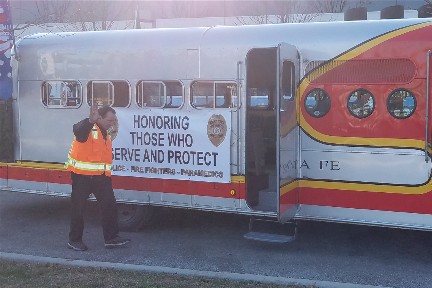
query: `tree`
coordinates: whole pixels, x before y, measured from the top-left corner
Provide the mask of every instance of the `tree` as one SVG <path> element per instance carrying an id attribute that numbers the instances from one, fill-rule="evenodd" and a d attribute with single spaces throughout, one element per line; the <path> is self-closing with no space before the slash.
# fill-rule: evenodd
<path id="1" fill-rule="evenodd" d="M 39 0 L 35 1 L 19 1 L 13 2 L 13 9 L 23 15 L 26 20 L 24 24 L 15 25 L 14 29 L 17 37 L 27 34 L 34 28 L 40 33 L 40 30 L 48 32 L 78 31 L 121 29 L 133 28 L 134 20 L 134 15 L 137 5 L 137 1 L 86 1 L 64 0 L 60 1 L 46 0 Z M 124 21 L 121 26 L 113 26 L 117 24 L 119 19 L 127 19 L 131 21 Z"/>
<path id="2" fill-rule="evenodd" d="M 65 22 L 66 20 L 66 16 L 71 5 L 71 1 L 65 1 L 67 0 L 55 2 L 51 1 L 41 1 L 29 2 L 33 5 L 25 5 L 29 3 L 23 2 L 12 2 L 12 7 L 15 12 L 19 12 L 19 14 L 24 14 L 24 18 L 25 17 L 32 20 L 27 21 L 23 24 L 14 25 L 14 31 L 15 37 L 19 37 L 26 33 L 25 32 L 33 27 L 40 26 L 43 30 L 50 29 L 46 27 L 46 23 Z"/>
<path id="3" fill-rule="evenodd" d="M 310 22 L 316 17 L 315 13 L 307 13 L 307 3 L 306 5 L 300 2 L 291 0 L 289 1 L 282 1 L 280 13 L 276 14 L 277 23 L 293 23 Z"/>
<path id="4" fill-rule="evenodd" d="M 161 18 L 192 18 L 207 17 L 212 11 L 219 10 L 222 6 L 220 2 L 214 1 L 166 1 L 157 1 L 154 6 L 158 7 L 161 12 Z M 157 11 L 156 9 L 152 9 L 153 11 Z"/>
<path id="5" fill-rule="evenodd" d="M 427 18 L 432 17 L 432 0 L 424 0 L 425 4 L 418 8 L 418 17 L 423 18 Z"/>
<path id="6" fill-rule="evenodd" d="M 369 0 L 358 0 L 354 1 L 342 0 L 313 0 L 309 2 L 312 10 L 317 13 L 340 13 L 345 11 L 350 8 L 367 6 L 370 2 Z"/>
<path id="7" fill-rule="evenodd" d="M 371 1 L 367 0 L 318 0 L 301 1 L 297 0 L 287 0 L 281 1 L 275 0 L 273 1 L 266 1 L 260 2 L 261 6 L 257 5 L 259 9 L 256 15 L 257 16 L 237 17 L 238 21 L 242 24 L 262 24 L 269 23 L 273 24 L 295 22 L 310 22 L 318 16 L 325 13 L 340 13 L 352 7 L 366 6 Z"/>
<path id="8" fill-rule="evenodd" d="M 37 14 L 42 16 L 38 21 L 40 22 L 44 21 L 54 23 L 61 23 L 66 21 L 68 12 L 71 7 L 71 0 L 67 1 L 59 1 L 55 2 L 51 1 L 37 1 L 35 2 Z"/>
<path id="9" fill-rule="evenodd" d="M 108 30 L 112 29 L 116 19 L 121 19 L 123 14 L 130 14 L 130 20 L 132 19 L 136 8 L 136 5 L 134 1 L 126 1 L 122 2 L 118 1 L 85 1 L 85 5 L 76 7 L 70 12 L 68 22 L 71 23 L 76 23 L 75 26 L 76 27 L 83 31 L 87 31 Z M 132 28 L 128 23 L 123 29 Z"/>
<path id="10" fill-rule="evenodd" d="M 307 1 L 302 2 L 297 0 L 287 0 L 283 1 L 270 1 L 256 2 L 261 5 L 257 5 L 257 11 L 256 16 L 245 16 L 237 17 L 237 19 L 242 25 L 247 24 L 268 24 L 291 23 L 310 22 L 316 15 L 313 13 L 308 13 L 308 6 Z"/>
<path id="11" fill-rule="evenodd" d="M 10 99 L 6 101 L 0 100 L 0 157 L 0 161 L 10 161 L 13 159 L 14 145 L 13 147 L 14 139 L 12 115 L 12 104 L 13 100 Z"/>

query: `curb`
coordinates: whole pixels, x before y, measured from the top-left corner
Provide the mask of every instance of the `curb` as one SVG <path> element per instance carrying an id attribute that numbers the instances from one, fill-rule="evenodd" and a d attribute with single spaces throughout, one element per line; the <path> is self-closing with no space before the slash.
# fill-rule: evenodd
<path id="1" fill-rule="evenodd" d="M 285 285 L 298 285 L 313 286 L 321 288 L 386 288 L 383 286 L 378 286 L 336 282 L 301 279 L 289 278 L 284 277 L 237 273 L 225 272 L 203 271 L 189 269 L 175 268 L 159 266 L 154 266 L 131 264 L 118 263 L 94 261 L 77 260 L 28 255 L 13 253 L 0 252 L 0 259 L 5 260 L 10 260 L 18 262 L 24 262 L 38 264 L 57 264 L 67 266 L 81 267 L 104 268 L 140 272 L 163 273 L 180 275 L 185 276 L 191 276 L 224 279 L 240 281 L 251 281 L 263 283 Z"/>

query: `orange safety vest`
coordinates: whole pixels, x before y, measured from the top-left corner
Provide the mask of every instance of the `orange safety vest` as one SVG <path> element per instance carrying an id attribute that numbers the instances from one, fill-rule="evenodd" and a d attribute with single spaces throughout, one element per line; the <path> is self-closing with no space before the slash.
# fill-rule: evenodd
<path id="1" fill-rule="evenodd" d="M 68 160 L 65 164 L 67 170 L 71 171 L 77 174 L 86 175 L 101 175 L 105 173 L 106 176 L 111 176 L 112 156 L 112 143 L 110 135 L 108 133 L 106 142 L 98 126 L 95 123 L 86 142 L 81 142 L 77 141 L 75 136 L 68 156 Z"/>

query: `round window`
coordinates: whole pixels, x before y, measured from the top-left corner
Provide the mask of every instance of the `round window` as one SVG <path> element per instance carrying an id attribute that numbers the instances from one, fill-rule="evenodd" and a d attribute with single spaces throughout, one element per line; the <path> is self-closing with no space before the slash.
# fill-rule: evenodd
<path id="1" fill-rule="evenodd" d="M 354 91 L 353 91 L 348 98 L 348 101 L 347 106 L 350 113 L 354 116 L 358 118 L 363 118 L 367 117 L 372 114 L 375 104 L 373 95 L 368 91 L 364 89 L 359 89 Z"/>
<path id="2" fill-rule="evenodd" d="M 416 108 L 416 98 L 412 92 L 405 89 L 397 89 L 390 94 L 387 100 L 387 108 L 390 114 L 394 117 L 398 119 L 405 119 L 411 116 L 414 112 Z"/>
<path id="3" fill-rule="evenodd" d="M 305 99 L 304 103 L 306 110 L 308 114 L 314 117 L 322 117 L 328 113 L 330 109 L 331 103 L 330 99 L 328 95 L 324 90 L 320 89 L 314 89 L 310 91 L 309 91 Z"/>

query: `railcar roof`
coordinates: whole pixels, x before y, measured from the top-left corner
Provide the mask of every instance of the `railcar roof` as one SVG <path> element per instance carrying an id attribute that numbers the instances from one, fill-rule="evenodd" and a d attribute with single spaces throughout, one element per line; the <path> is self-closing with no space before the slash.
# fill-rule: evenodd
<path id="1" fill-rule="evenodd" d="M 256 25 L 230 26 L 199 27 L 187 28 L 169 28 L 120 30 L 76 32 L 46 33 L 30 35 L 21 40 L 17 46 L 21 48 L 26 46 L 41 45 L 57 50 L 61 45 L 70 48 L 75 46 L 80 48 L 87 47 L 102 48 L 107 49 L 108 45 L 114 49 L 118 46 L 135 48 L 144 47 L 157 47 L 198 48 L 203 46 L 234 46 L 238 47 L 252 44 L 262 46 L 276 45 L 281 42 L 286 42 L 301 46 L 302 43 L 309 45 L 318 39 L 325 42 L 339 41 L 343 38 L 369 39 L 388 31 L 423 22 L 431 22 L 432 20 L 423 18 L 414 18 L 412 19 L 384 20 L 352 21 L 348 22 L 325 22 L 303 23 L 270 24 Z"/>

